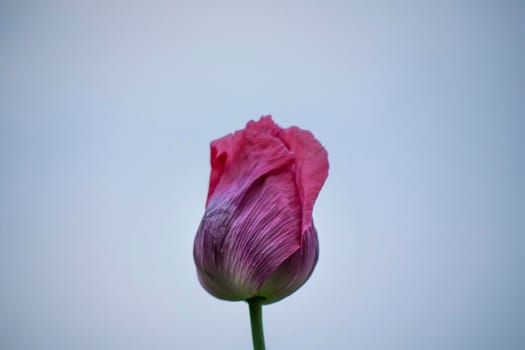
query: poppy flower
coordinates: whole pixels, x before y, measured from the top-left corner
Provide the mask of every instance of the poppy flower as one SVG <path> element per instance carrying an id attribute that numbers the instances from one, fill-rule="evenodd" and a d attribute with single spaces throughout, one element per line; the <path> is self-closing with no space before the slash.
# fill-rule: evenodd
<path id="1" fill-rule="evenodd" d="M 318 261 L 319 248 L 317 234 L 312 217 L 314 203 L 328 175 L 328 161 L 327 152 L 311 133 L 297 127 L 281 128 L 268 116 L 262 116 L 260 120 L 248 122 L 245 128 L 211 142 L 211 172 L 205 212 L 194 241 L 194 258 L 200 283 L 210 293 L 218 298 L 228 300 L 246 300 L 259 297 L 263 304 L 273 303 L 291 294 L 306 282 Z"/>

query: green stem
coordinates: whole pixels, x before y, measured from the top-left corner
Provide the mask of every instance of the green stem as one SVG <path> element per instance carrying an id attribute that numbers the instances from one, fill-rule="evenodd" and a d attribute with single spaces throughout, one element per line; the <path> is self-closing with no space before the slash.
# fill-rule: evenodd
<path id="1" fill-rule="evenodd" d="M 265 350 L 265 346 L 263 329 L 262 314 L 262 302 L 265 298 L 257 297 L 252 298 L 247 300 L 249 305 L 250 317 L 252 334 L 253 344 L 254 350 Z"/>

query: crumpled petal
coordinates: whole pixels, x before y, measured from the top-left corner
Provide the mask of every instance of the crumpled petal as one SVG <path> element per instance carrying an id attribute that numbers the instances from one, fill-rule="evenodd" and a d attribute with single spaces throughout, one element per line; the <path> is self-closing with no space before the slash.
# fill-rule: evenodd
<path id="1" fill-rule="evenodd" d="M 294 173 L 287 169 L 276 174 L 262 177 L 244 191 L 234 192 L 225 192 L 216 195 L 210 200 L 208 208 L 197 233 L 194 252 L 201 282 L 211 293 L 220 298 L 231 300 L 243 300 L 254 296 L 262 284 L 278 266 L 300 248 L 301 241 L 299 200 L 294 184 Z"/>
<path id="2" fill-rule="evenodd" d="M 312 214 L 315 201 L 328 175 L 328 170 L 329 166 L 327 153 L 323 146 L 315 139 L 311 132 L 294 127 L 290 127 L 281 131 L 280 136 L 287 145 L 288 149 L 295 155 L 295 162 L 296 182 L 298 189 L 302 207 L 302 232 L 304 233 L 312 224 Z"/>
<path id="3" fill-rule="evenodd" d="M 260 288 L 256 295 L 265 296 L 264 304 L 269 304 L 280 300 L 288 296 L 297 290 L 308 280 L 314 269 L 318 259 L 319 253 L 319 247 L 316 229 L 312 223 L 303 236 L 302 246 L 280 265 L 269 277 Z"/>
<path id="4" fill-rule="evenodd" d="M 282 168 L 291 166 L 294 161 L 294 156 L 283 141 L 276 136 L 280 129 L 269 117 L 262 117 L 259 122 L 250 121 L 244 130 L 240 130 L 216 140 L 211 143 L 211 164 L 212 168 L 207 202 L 207 206 L 215 193 L 244 190 L 260 177 L 272 172 L 278 171 Z"/>

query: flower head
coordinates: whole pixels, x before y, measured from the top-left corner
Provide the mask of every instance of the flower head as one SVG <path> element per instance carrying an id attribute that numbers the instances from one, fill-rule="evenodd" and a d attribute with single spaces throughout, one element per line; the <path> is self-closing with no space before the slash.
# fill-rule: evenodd
<path id="1" fill-rule="evenodd" d="M 207 291 L 219 298 L 229 300 L 245 300 L 255 297 L 263 297 L 266 304 L 280 300 L 297 290 L 310 277 L 318 258 L 318 240 L 312 217 L 314 203 L 328 175 L 328 165 L 327 152 L 310 132 L 294 127 L 283 129 L 273 122 L 270 116 L 263 116 L 258 122 L 250 121 L 244 129 L 211 142 L 211 175 L 205 213 L 196 235 L 194 245 L 194 257 L 200 282 Z"/>

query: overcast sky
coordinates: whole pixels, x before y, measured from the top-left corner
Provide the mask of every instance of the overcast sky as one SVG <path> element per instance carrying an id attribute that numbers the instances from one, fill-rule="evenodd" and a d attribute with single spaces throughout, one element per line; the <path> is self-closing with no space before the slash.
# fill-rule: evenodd
<path id="1" fill-rule="evenodd" d="M 13 350 L 214 349 L 246 350 L 251 347 L 247 304 L 219 301 L 205 292 L 198 283 L 192 256 L 193 239 L 204 210 L 209 174 L 209 141 L 243 127 L 247 121 L 269 113 L 283 128 L 294 124 L 312 131 L 329 152 L 330 174 L 313 211 L 321 248 L 319 264 L 308 283 L 287 299 L 264 308 L 267 349 L 409 349 L 525 349 L 525 164 L 525 3 L 521 1 L 278 1 L 274 2 L 198 1 L 1 1 L 0 14 L 0 348 Z"/>

